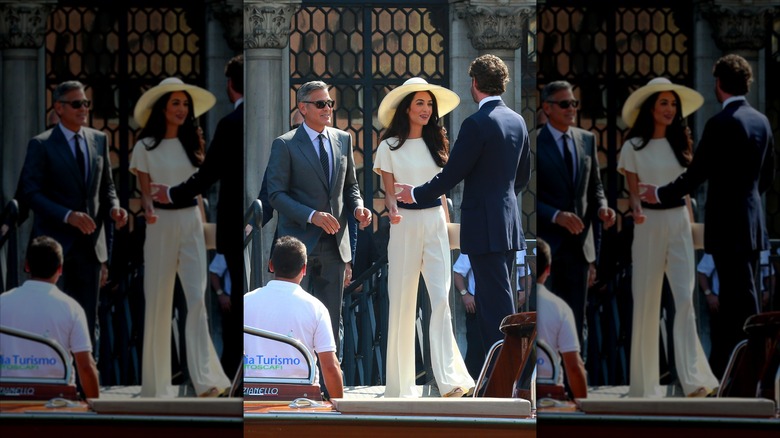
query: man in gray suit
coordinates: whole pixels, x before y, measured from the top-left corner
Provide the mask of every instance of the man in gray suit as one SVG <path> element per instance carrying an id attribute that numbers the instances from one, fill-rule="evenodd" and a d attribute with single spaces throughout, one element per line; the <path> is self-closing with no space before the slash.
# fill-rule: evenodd
<path id="1" fill-rule="evenodd" d="M 59 117 L 60 123 L 30 140 L 20 179 L 21 194 L 34 213 L 34 223 L 31 238 L 46 234 L 58 241 L 63 248 L 64 263 L 58 287 L 84 307 L 94 352 L 98 351 L 97 334 L 97 315 L 101 268 L 108 256 L 103 219 L 110 217 L 120 229 L 127 221 L 127 212 L 119 206 L 112 179 L 107 136 L 100 131 L 87 127 L 90 102 L 86 97 L 83 84 L 77 81 L 66 81 L 57 86 L 53 92 L 54 109 Z"/>
<path id="2" fill-rule="evenodd" d="M 550 244 L 552 255 L 552 265 L 558 267 L 550 273 L 546 284 L 549 290 L 559 296 L 572 308 L 581 346 L 585 346 L 584 332 L 586 299 L 588 286 L 595 278 L 595 261 L 596 257 L 591 219 L 597 214 L 607 227 L 613 226 L 616 217 L 614 210 L 608 207 L 600 179 L 595 137 L 592 133 L 575 127 L 578 102 L 574 97 L 571 84 L 565 81 L 555 81 L 546 85 L 541 93 L 542 108 L 549 122 L 541 128 L 537 137 L 538 151 L 537 186 L 539 190 L 537 204 L 539 214 L 538 235 Z"/>
<path id="3" fill-rule="evenodd" d="M 308 284 L 302 287 L 324 303 L 331 317 L 333 333 L 341 338 L 340 327 L 343 290 L 345 279 L 345 264 L 351 260 L 351 251 L 347 229 L 347 214 L 353 214 L 363 228 L 371 223 L 372 216 L 369 209 L 364 208 L 355 173 L 351 134 L 331 127 L 334 101 L 330 97 L 327 84 L 318 80 L 302 84 L 296 95 L 298 109 L 305 120 L 301 126 L 275 139 L 273 143 L 266 174 L 269 201 L 278 214 L 277 233 L 279 237 L 289 235 L 297 238 L 305 244 L 308 253 L 307 270 Z"/>

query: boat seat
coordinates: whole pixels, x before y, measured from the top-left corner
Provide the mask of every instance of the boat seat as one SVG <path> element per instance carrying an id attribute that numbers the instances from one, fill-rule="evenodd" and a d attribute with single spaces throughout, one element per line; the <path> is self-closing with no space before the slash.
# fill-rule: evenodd
<path id="1" fill-rule="evenodd" d="M 722 380 L 718 395 L 720 397 L 758 397 L 776 400 L 780 407 L 780 396 L 776 387 L 776 377 L 780 371 L 780 311 L 774 311 L 757 314 L 748 318 L 744 325 L 744 330 L 747 335 L 747 339 L 740 342 L 733 351 Z"/>
<path id="2" fill-rule="evenodd" d="M 306 346 L 296 339 L 273 332 L 244 325 L 244 334 L 263 337 L 263 338 L 284 343 L 295 347 L 305 358 L 308 368 L 308 378 L 268 377 L 248 377 L 243 372 L 243 364 L 239 373 L 243 378 L 243 397 L 245 401 L 262 401 L 266 402 L 289 401 L 302 397 L 317 401 L 323 400 L 320 385 L 315 383 L 315 374 L 317 370 L 313 356 Z M 234 384 L 233 390 L 238 386 Z"/>
<path id="3" fill-rule="evenodd" d="M 79 400 L 77 389 L 74 383 L 70 383 L 73 372 L 73 367 L 70 354 L 56 341 L 34 333 L 0 325 L 0 334 L 44 345 L 54 351 L 60 359 L 59 364 L 63 364 L 63 377 L 46 377 L 18 375 L 11 377 L 0 372 L 0 400 L 24 401 L 47 400 L 54 398 L 63 398 L 69 400 Z M 14 357 L 14 352 L 3 351 L 4 359 Z"/>
<path id="4" fill-rule="evenodd" d="M 476 385 L 475 396 L 492 397 L 519 398 L 532 399 L 532 385 L 531 378 L 535 364 L 536 312 L 523 312 L 510 315 L 504 318 L 499 329 L 505 334 L 504 339 L 497 342 L 490 348 Z"/>

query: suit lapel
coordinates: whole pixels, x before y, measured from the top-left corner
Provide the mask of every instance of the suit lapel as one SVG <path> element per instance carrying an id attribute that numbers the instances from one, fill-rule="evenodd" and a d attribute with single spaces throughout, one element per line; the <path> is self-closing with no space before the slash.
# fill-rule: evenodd
<path id="1" fill-rule="evenodd" d="M 583 146 L 583 139 L 580 133 L 575 130 L 571 130 L 573 139 L 575 146 L 576 158 L 575 160 L 577 164 L 576 182 L 575 187 L 579 187 L 582 185 L 580 183 L 585 173 L 585 149 Z"/>
<path id="2" fill-rule="evenodd" d="M 341 141 L 335 133 L 326 127 L 325 132 L 328 137 L 330 143 L 332 162 L 332 169 L 331 176 L 329 184 L 329 188 L 335 181 L 337 177 L 340 173 L 340 161 L 339 157 L 341 156 L 340 152 L 342 146 Z"/>
<path id="3" fill-rule="evenodd" d="M 296 133 L 294 139 L 298 148 L 300 153 L 311 167 L 327 190 L 329 191 L 329 187 L 328 183 L 325 179 L 325 176 L 317 154 L 314 149 L 312 141 L 308 136 L 306 131 L 301 125 Z"/>
<path id="4" fill-rule="evenodd" d="M 573 187 L 573 183 L 570 178 L 562 156 L 559 150 L 554 138 L 547 125 L 545 125 L 541 130 L 539 137 L 539 143 L 547 145 L 540 152 L 545 160 L 550 163 L 552 163 L 558 172 L 561 179 L 566 182 L 568 187 Z"/>
<path id="5" fill-rule="evenodd" d="M 91 188 L 95 180 L 97 169 L 97 152 L 96 139 L 94 136 L 94 134 L 84 129 L 84 135 L 86 139 L 88 155 L 89 170 L 86 187 Z"/>
<path id="6" fill-rule="evenodd" d="M 86 187 L 77 164 L 76 159 L 72 151 L 68 141 L 58 124 L 58 126 L 53 127 L 50 139 L 53 146 L 53 154 L 57 157 L 59 162 L 64 164 L 72 175 L 73 181 L 76 181 L 80 188 L 85 189 Z"/>

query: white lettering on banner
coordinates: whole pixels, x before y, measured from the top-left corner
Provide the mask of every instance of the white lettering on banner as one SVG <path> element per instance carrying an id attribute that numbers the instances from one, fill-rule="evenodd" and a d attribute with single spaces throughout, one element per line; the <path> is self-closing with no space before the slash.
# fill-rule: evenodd
<path id="1" fill-rule="evenodd" d="M 269 395 L 278 395 L 279 391 L 277 387 L 248 387 L 244 386 L 244 395 L 258 395 L 262 396 Z"/>

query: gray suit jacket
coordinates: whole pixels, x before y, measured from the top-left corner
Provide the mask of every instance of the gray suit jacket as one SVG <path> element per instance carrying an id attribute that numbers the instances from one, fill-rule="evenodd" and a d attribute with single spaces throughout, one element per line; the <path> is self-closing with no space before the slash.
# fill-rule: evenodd
<path id="1" fill-rule="evenodd" d="M 329 139 L 333 157 L 331 182 L 327 184 L 317 153 L 303 126 L 290 131 L 274 140 L 266 174 L 269 200 L 272 206 L 278 213 L 277 236 L 290 235 L 300 239 L 311 253 L 322 233 L 322 229 L 307 222 L 312 211 L 327 211 L 339 220 L 340 228 L 336 235 L 342 261 L 347 262 L 351 260 L 351 253 L 347 223 L 347 215 L 353 215 L 355 208 L 363 206 L 355 173 L 351 134 L 334 128 L 326 127 L 325 132 Z"/>
<path id="2" fill-rule="evenodd" d="M 547 241 L 551 248 L 552 253 L 555 253 L 562 243 L 570 234 L 566 229 L 552 222 L 552 218 L 557 210 L 573 212 L 582 219 L 586 231 L 580 234 L 584 257 L 589 262 L 593 262 L 596 257 L 591 222 L 599 208 L 608 206 L 601 183 L 594 135 L 588 131 L 572 127 L 571 129 L 576 149 L 577 161 L 576 182 L 570 180 L 561 154 L 547 125 L 540 129 L 537 139 L 537 185 L 538 189 L 537 208 L 539 215 L 538 226 L 538 235 Z"/>
<path id="3" fill-rule="evenodd" d="M 20 180 L 22 194 L 35 214 L 32 237 L 47 235 L 59 241 L 66 255 L 77 237 L 81 235 L 80 230 L 62 221 L 69 210 L 88 213 L 96 223 L 97 229 L 90 237 L 94 240 L 96 258 L 101 262 L 107 261 L 107 250 L 103 221 L 108 217 L 110 209 L 119 205 L 111 175 L 111 165 L 108 153 L 108 143 L 106 135 L 100 131 L 89 128 L 82 128 L 86 138 L 89 160 L 89 170 L 87 183 L 82 179 L 76 161 L 65 136 L 58 125 L 30 140 Z"/>

